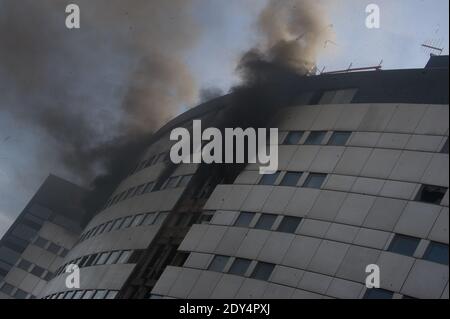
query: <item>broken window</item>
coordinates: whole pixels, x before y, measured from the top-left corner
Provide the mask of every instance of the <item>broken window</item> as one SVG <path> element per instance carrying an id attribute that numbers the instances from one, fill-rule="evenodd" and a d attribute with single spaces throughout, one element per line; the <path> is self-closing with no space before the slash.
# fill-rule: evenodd
<path id="1" fill-rule="evenodd" d="M 419 191 L 418 196 L 417 194 L 416 201 L 417 201 L 439 205 L 444 197 L 447 191 L 447 188 L 437 186 L 427 185 L 423 185 Z"/>

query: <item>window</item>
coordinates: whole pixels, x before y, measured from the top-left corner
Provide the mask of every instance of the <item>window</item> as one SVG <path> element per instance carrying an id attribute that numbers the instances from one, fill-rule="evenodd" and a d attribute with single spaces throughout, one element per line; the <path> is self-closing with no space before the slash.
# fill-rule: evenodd
<path id="1" fill-rule="evenodd" d="M 12 292 L 14 288 L 13 286 L 7 283 L 4 283 L 0 290 L 2 292 L 8 295 L 10 295 Z"/>
<path id="2" fill-rule="evenodd" d="M 84 291 L 83 290 L 79 290 L 77 291 L 76 291 L 73 297 L 73 299 L 82 299 L 83 295 L 84 295 Z"/>
<path id="3" fill-rule="evenodd" d="M 76 292 L 77 291 L 70 291 L 66 294 L 65 299 L 73 299 Z"/>
<path id="4" fill-rule="evenodd" d="M 152 191 L 154 184 L 154 182 L 151 182 L 147 183 L 143 191 L 143 193 L 150 193 Z"/>
<path id="5" fill-rule="evenodd" d="M 110 221 L 106 223 L 105 224 L 105 225 L 102 231 L 102 233 L 106 233 L 110 231 L 113 225 L 114 221 Z"/>
<path id="6" fill-rule="evenodd" d="M 363 299 L 392 299 L 393 297 L 393 292 L 387 290 L 381 289 L 377 289 L 373 288 L 371 289 L 367 289 Z"/>
<path id="7" fill-rule="evenodd" d="M 243 276 L 247 271 L 247 270 L 251 263 L 251 260 L 240 258 L 236 258 L 230 268 L 228 272 L 229 273 L 231 274 Z"/>
<path id="8" fill-rule="evenodd" d="M 19 268 L 23 270 L 28 272 L 28 271 L 30 268 L 32 264 L 32 263 L 26 260 L 23 259 L 19 262 L 18 267 Z"/>
<path id="9" fill-rule="evenodd" d="M 272 227 L 277 217 L 277 215 L 269 214 L 262 214 L 258 220 L 258 221 L 255 226 L 255 228 L 265 230 L 270 230 Z"/>
<path id="10" fill-rule="evenodd" d="M 141 184 L 143 185 L 139 185 L 136 189 L 134 195 L 134 196 L 138 196 L 142 194 L 144 189 L 145 189 L 145 184 Z"/>
<path id="11" fill-rule="evenodd" d="M 141 225 L 143 220 L 144 220 L 145 215 L 143 214 L 139 214 L 135 216 L 132 222 L 131 227 L 136 227 Z"/>
<path id="12" fill-rule="evenodd" d="M 118 291 L 115 291 L 109 290 L 106 295 L 105 298 L 106 299 L 115 299 L 116 295 L 117 297 Z"/>
<path id="13" fill-rule="evenodd" d="M 90 255 L 88 259 L 87 259 L 85 264 L 84 267 L 88 267 L 94 264 L 95 259 L 97 258 L 98 254 L 92 254 L 94 255 Z"/>
<path id="14" fill-rule="evenodd" d="M 121 252 L 122 251 L 116 251 L 112 252 L 106 262 L 106 264 L 113 264 L 117 263 L 118 260 L 120 256 Z"/>
<path id="15" fill-rule="evenodd" d="M 300 141 L 304 134 L 304 132 L 302 131 L 291 131 L 293 132 L 289 132 L 283 142 L 284 145 L 295 145 L 299 144 Z"/>
<path id="16" fill-rule="evenodd" d="M 311 131 L 305 143 L 305 145 L 320 145 L 322 142 L 326 134 L 326 132 L 324 131 L 313 131 L 312 133 Z"/>
<path id="17" fill-rule="evenodd" d="M 344 146 L 348 143 L 347 142 L 351 135 L 351 132 L 334 132 L 328 143 L 328 145 L 340 146 Z"/>
<path id="18" fill-rule="evenodd" d="M 40 277 L 44 274 L 45 270 L 45 269 L 36 265 L 34 265 L 34 266 L 30 272 L 32 274 L 38 277 Z"/>
<path id="19" fill-rule="evenodd" d="M 428 247 L 425 253 L 423 258 L 426 260 L 446 265 L 450 264 L 449 263 L 449 246 L 441 243 L 433 242 L 431 242 Z"/>
<path id="20" fill-rule="evenodd" d="M 302 219 L 298 217 L 285 216 L 278 227 L 277 231 L 281 232 L 290 233 L 295 233 L 296 230 Z"/>
<path id="21" fill-rule="evenodd" d="M 107 290 L 97 290 L 94 295 L 93 298 L 94 299 L 105 299 L 107 292 Z"/>
<path id="22" fill-rule="evenodd" d="M 234 224 L 234 226 L 241 227 L 249 227 L 249 226 L 255 215 L 254 213 L 245 212 L 241 212 L 239 216 Z"/>
<path id="23" fill-rule="evenodd" d="M 251 278 L 267 281 L 270 277 L 272 273 L 275 266 L 274 264 L 259 262 L 256 266 L 251 276 Z"/>
<path id="24" fill-rule="evenodd" d="M 304 187 L 309 188 L 320 189 L 322 186 L 327 176 L 326 174 L 311 173 L 308 177 L 305 183 L 304 182 Z"/>
<path id="25" fill-rule="evenodd" d="M 441 153 L 445 154 L 449 154 L 449 139 L 447 138 L 446 142 L 441 150 Z"/>
<path id="26" fill-rule="evenodd" d="M 14 295 L 14 298 L 19 299 L 26 299 L 26 298 L 28 294 L 28 293 L 20 289 L 17 289 L 17 290 Z"/>
<path id="27" fill-rule="evenodd" d="M 354 88 L 350 88 L 348 89 L 332 90 L 324 91 L 318 103 L 319 104 L 347 104 L 352 102 L 358 90 L 358 89 Z"/>
<path id="28" fill-rule="evenodd" d="M 136 189 L 136 187 L 133 187 L 128 190 L 126 195 L 124 199 L 128 199 L 134 196 L 134 193 Z"/>
<path id="29" fill-rule="evenodd" d="M 110 254 L 109 252 L 106 252 L 101 254 L 96 262 L 96 265 L 101 265 L 105 264 Z"/>
<path id="30" fill-rule="evenodd" d="M 416 198 L 417 201 L 439 205 L 444 197 L 446 192 L 447 192 L 447 188 L 436 186 L 427 185 L 423 185 L 420 190 Z"/>
<path id="31" fill-rule="evenodd" d="M 86 290 L 82 297 L 82 299 L 92 299 L 95 292 L 95 290 Z"/>
<path id="32" fill-rule="evenodd" d="M 274 185 L 280 173 L 281 172 L 277 172 L 273 174 L 264 174 L 259 183 L 261 185 Z"/>
<path id="33" fill-rule="evenodd" d="M 164 185 L 163 189 L 175 188 L 177 184 L 178 180 L 178 176 L 174 176 L 176 177 L 170 177 L 166 182 L 165 187 Z"/>
<path id="34" fill-rule="evenodd" d="M 297 184 L 302 175 L 302 173 L 298 172 L 286 172 L 280 184 L 282 186 L 288 186 L 295 187 Z"/>
<path id="35" fill-rule="evenodd" d="M 47 272 L 44 277 L 43 279 L 47 281 L 49 281 L 53 279 L 54 278 L 54 274 L 51 272 L 47 271 Z"/>
<path id="36" fill-rule="evenodd" d="M 223 272 L 224 269 L 227 263 L 228 263 L 229 257 L 225 256 L 218 255 L 214 257 L 210 264 L 207 270 L 219 272 Z"/>
<path id="37" fill-rule="evenodd" d="M 147 214 L 143 223 L 143 225 L 147 226 L 150 225 L 154 224 L 156 218 L 156 214 L 154 213 L 151 213 Z"/>
<path id="38" fill-rule="evenodd" d="M 66 257 L 69 251 L 68 249 L 64 248 L 63 249 L 60 254 L 61 257 Z"/>
<path id="39" fill-rule="evenodd" d="M 61 248 L 62 247 L 58 245 L 53 243 L 50 243 L 49 247 L 46 249 L 50 252 L 54 254 L 58 254 L 58 253 Z"/>
<path id="40" fill-rule="evenodd" d="M 115 220 L 114 224 L 112 228 L 112 231 L 120 229 L 121 226 L 124 220 L 124 218 L 120 218 L 120 219 Z"/>
<path id="41" fill-rule="evenodd" d="M 403 235 L 398 235 L 397 233 L 393 239 L 388 250 L 392 252 L 408 256 L 413 256 L 414 253 L 421 239 L 417 238 Z"/>
<path id="42" fill-rule="evenodd" d="M 133 220 L 133 216 L 129 216 L 125 218 L 124 221 L 121 226 L 122 229 L 127 228 L 129 228 L 130 227 Z"/>
<path id="43" fill-rule="evenodd" d="M 123 251 L 122 251 L 118 260 L 117 261 L 118 264 L 124 264 L 128 262 L 129 258 L 131 255 L 131 251 L 127 250 Z"/>
<path id="44" fill-rule="evenodd" d="M 178 185 L 178 187 L 186 187 L 192 178 L 192 175 L 187 175 L 189 176 L 182 176 L 182 177 Z"/>

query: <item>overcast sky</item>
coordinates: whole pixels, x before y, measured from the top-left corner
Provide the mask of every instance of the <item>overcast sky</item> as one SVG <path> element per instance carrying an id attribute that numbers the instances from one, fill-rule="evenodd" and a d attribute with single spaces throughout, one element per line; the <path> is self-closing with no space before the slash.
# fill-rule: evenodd
<path id="1" fill-rule="evenodd" d="M 346 68 L 352 63 L 353 67 L 378 65 L 382 59 L 384 69 L 409 68 L 422 68 L 430 56 L 421 47 L 421 43 L 432 43 L 445 48 L 444 54 L 448 54 L 449 0 L 381 0 L 375 1 L 353 0 L 337 1 L 327 0 L 322 2 L 326 8 L 335 36 L 335 44 L 330 44 L 323 51 L 318 59 L 319 70 L 325 67 L 328 71 Z M 185 54 L 184 59 L 194 75 L 199 87 L 218 87 L 225 92 L 239 80 L 234 72 L 236 64 L 242 52 L 252 47 L 257 41 L 255 22 L 259 13 L 265 4 L 265 0 L 194 0 L 195 4 L 193 15 L 199 26 L 208 32 L 201 32 L 197 43 Z M 0 237 L 26 204 L 48 174 L 53 173 L 65 177 L 69 177 L 53 153 L 41 149 L 41 136 L 35 129 L 17 121 L 0 108 Z M 365 9 L 369 3 L 377 3 L 381 10 L 381 29 L 368 29 L 365 25 L 366 14 Z M 48 164 L 40 169 L 34 169 L 38 158 L 44 158 Z M 0 0 L 0 14 L 2 9 Z"/>

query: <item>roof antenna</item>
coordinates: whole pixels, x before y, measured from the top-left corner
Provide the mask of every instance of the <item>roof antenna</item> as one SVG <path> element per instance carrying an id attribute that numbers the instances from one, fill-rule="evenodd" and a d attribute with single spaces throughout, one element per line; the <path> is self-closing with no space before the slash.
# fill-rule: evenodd
<path id="1" fill-rule="evenodd" d="M 441 40 L 437 40 L 427 41 L 420 46 L 425 50 L 425 52 L 431 56 L 439 56 L 443 54 L 444 48 L 440 47 L 440 46 L 442 42 L 442 38 Z"/>

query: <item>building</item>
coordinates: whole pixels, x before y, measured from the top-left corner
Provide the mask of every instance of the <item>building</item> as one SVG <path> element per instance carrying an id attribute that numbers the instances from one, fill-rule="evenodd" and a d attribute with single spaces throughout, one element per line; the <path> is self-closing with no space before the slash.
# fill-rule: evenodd
<path id="1" fill-rule="evenodd" d="M 449 156 L 448 57 L 433 57 L 424 69 L 331 73 L 299 78 L 291 89 L 296 101 L 275 107 L 269 125 L 280 130 L 280 171 L 272 175 L 259 175 L 257 166 L 185 164 L 174 166 L 167 157 L 172 144 L 169 139 L 171 129 L 179 126 L 190 127 L 193 119 L 202 119 L 205 124 L 223 118 L 234 98 L 229 95 L 198 106 L 174 119 L 153 136 L 151 144 L 134 170 L 118 187 L 101 211 L 92 218 L 39 297 L 67 299 L 90 298 L 448 298 L 448 248 Z M 81 287 L 77 291 L 65 287 L 65 266 L 76 263 L 81 268 Z M 366 289 L 366 265 L 377 264 L 381 272 L 381 289 Z"/>
<path id="2" fill-rule="evenodd" d="M 83 227 L 83 220 L 87 217 L 82 207 L 82 200 L 86 194 L 85 190 L 73 184 L 54 176 L 49 176 L 7 232 L 0 241 L 0 299 L 33 299 L 40 295 L 46 285 L 53 277 L 54 273 L 77 239 Z"/>

